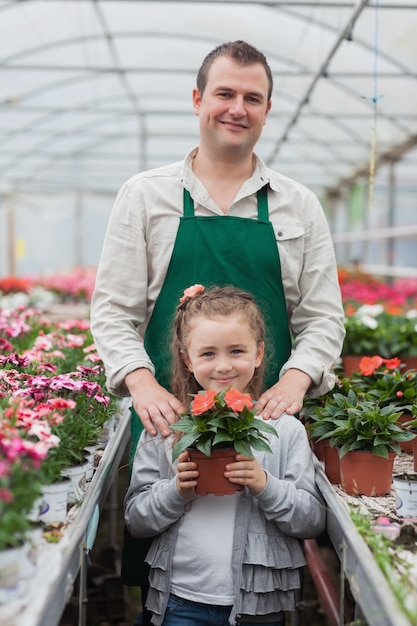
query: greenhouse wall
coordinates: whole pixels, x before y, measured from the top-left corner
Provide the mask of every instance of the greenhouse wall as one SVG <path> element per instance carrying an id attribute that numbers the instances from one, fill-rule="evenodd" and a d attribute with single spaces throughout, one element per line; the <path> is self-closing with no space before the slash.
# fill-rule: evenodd
<path id="1" fill-rule="evenodd" d="M 37 275 L 44 276 L 76 267 L 95 267 L 98 263 L 106 227 L 114 200 L 114 195 L 91 193 L 49 193 L 15 193 L 4 197 L 0 205 L 0 275 L 31 276 Z"/>

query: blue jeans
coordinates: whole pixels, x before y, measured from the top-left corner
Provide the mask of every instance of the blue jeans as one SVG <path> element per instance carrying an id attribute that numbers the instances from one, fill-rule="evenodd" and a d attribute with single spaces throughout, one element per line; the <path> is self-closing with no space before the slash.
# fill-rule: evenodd
<path id="1" fill-rule="evenodd" d="M 220 606 L 204 604 L 187 600 L 171 594 L 168 603 L 164 619 L 162 626 L 228 626 L 228 620 L 232 606 Z M 285 622 L 285 616 L 277 621 L 267 624 L 267 626 L 284 626 Z M 259 626 L 259 622 L 254 623 L 244 621 L 241 626 Z"/>

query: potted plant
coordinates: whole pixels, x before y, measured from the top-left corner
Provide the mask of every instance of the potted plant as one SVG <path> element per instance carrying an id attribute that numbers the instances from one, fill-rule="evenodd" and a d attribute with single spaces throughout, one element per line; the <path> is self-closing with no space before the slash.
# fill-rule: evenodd
<path id="1" fill-rule="evenodd" d="M 315 400 L 310 400 L 310 406 L 304 415 L 306 423 L 306 429 L 311 439 L 318 443 L 323 443 L 323 459 L 325 467 L 325 472 L 330 482 L 335 484 L 340 483 L 340 468 L 339 453 L 333 441 L 329 440 L 329 434 L 333 433 L 335 426 L 341 426 L 348 418 L 348 413 L 349 409 L 356 406 L 357 401 L 357 397 L 347 384 L 348 378 L 336 382 L 335 388 L 320 398 Z"/>
<path id="2" fill-rule="evenodd" d="M 242 488 L 241 486 L 233 485 L 223 477 L 224 467 L 228 462 L 233 461 L 235 454 L 239 453 L 249 457 L 253 457 L 253 450 L 270 451 L 267 434 L 277 436 L 276 430 L 263 420 L 256 417 L 256 407 L 250 395 L 241 393 L 237 389 L 231 388 L 222 392 L 211 390 L 200 391 L 194 398 L 190 404 L 190 411 L 171 427 L 181 434 L 173 448 L 173 461 L 186 449 L 190 452 L 191 458 L 197 462 L 199 471 L 198 486 L 198 493 L 231 493 Z M 220 456 L 220 474 L 227 490 L 223 492 L 221 487 L 211 486 L 206 487 L 203 483 L 203 466 L 209 463 L 211 476 L 213 473 L 213 465 L 212 460 Z M 224 460 L 225 455 L 228 460 Z"/>
<path id="3" fill-rule="evenodd" d="M 366 394 L 367 398 L 376 402 L 382 407 L 390 404 L 396 406 L 398 411 L 404 412 L 399 419 L 400 424 L 407 422 L 412 418 L 411 411 L 412 405 L 417 402 L 417 370 L 411 370 L 401 371 L 402 367 L 401 360 L 397 358 L 385 359 L 378 355 L 370 357 L 362 357 L 359 366 L 359 371 L 352 376 L 352 385 Z M 402 450 L 412 453 L 412 440 L 399 443 Z"/>
<path id="4" fill-rule="evenodd" d="M 46 448 L 41 440 L 34 441 L 29 439 L 21 426 L 14 410 L 2 402 L 0 407 L 0 605 L 18 598 L 24 591 L 23 571 L 21 565 L 24 559 L 25 543 L 33 527 L 31 516 L 35 503 L 39 500 L 41 483 L 40 470 L 40 463 L 44 456 Z"/>
<path id="5" fill-rule="evenodd" d="M 341 482 L 343 488 L 347 493 L 369 495 L 383 495 L 390 492 L 393 464 L 395 455 L 402 453 L 398 442 L 409 441 L 415 436 L 403 429 L 399 423 L 401 413 L 396 406 L 389 404 L 382 407 L 372 400 L 358 396 L 351 389 L 349 393 L 351 405 L 356 395 L 356 405 L 348 407 L 344 420 L 335 420 L 334 428 L 326 433 L 325 437 L 329 439 L 332 445 L 339 449 Z"/>

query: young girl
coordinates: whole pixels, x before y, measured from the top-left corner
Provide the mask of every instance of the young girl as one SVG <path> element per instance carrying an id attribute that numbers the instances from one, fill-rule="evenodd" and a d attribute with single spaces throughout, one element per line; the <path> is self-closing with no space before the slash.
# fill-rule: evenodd
<path id="1" fill-rule="evenodd" d="M 226 466 L 225 475 L 231 482 L 245 486 L 244 490 L 235 494 L 222 496 L 194 494 L 198 479 L 198 466 L 190 460 L 185 450 L 172 465 L 172 446 L 177 434 L 167 438 L 142 433 L 135 458 L 131 483 L 125 498 L 125 520 L 131 535 L 138 537 L 155 537 L 147 556 L 150 567 L 150 588 L 146 604 L 152 613 L 152 622 L 157 626 L 221 626 L 229 624 L 283 626 L 285 621 L 284 611 L 295 610 L 296 593 L 300 586 L 300 569 L 306 564 L 299 539 L 316 537 L 324 530 L 325 512 L 316 484 L 312 455 L 304 427 L 296 417 L 285 414 L 278 420 L 270 420 L 279 436 L 270 438 L 272 453 L 256 451 L 253 459 L 237 454 L 234 462 Z M 231 287 L 215 288 L 206 291 L 200 285 L 187 289 L 176 311 L 173 335 L 173 392 L 187 407 L 195 393 L 202 389 L 212 389 L 218 392 L 232 387 L 256 397 L 261 393 L 264 346 L 264 323 L 260 312 L 251 295 Z"/>

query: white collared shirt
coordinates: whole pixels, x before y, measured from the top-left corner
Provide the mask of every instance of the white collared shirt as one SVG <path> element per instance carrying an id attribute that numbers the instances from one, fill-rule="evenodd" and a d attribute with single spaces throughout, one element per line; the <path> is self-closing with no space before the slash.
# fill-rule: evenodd
<path id="1" fill-rule="evenodd" d="M 117 395 L 129 395 L 123 381 L 126 375 L 138 368 L 145 367 L 154 372 L 153 365 L 144 348 L 142 338 L 164 280 L 183 210 L 183 188 L 188 189 L 194 201 L 196 216 L 224 215 L 192 171 L 192 160 L 196 152 L 194 148 L 183 161 L 135 175 L 122 186 L 117 196 L 110 218 L 100 259 L 91 307 L 91 323 L 95 343 L 106 368 L 108 390 Z M 293 352 L 281 371 L 281 376 L 288 368 L 296 368 L 308 374 L 314 383 L 308 395 L 321 395 L 333 386 L 332 366 L 340 354 L 344 337 L 343 310 L 332 241 L 324 211 L 314 193 L 301 184 L 267 168 L 260 158 L 255 156 L 255 168 L 252 176 L 242 185 L 227 215 L 257 219 L 257 191 L 269 182 L 268 199 L 269 215 L 277 240 L 290 329 L 293 337 Z"/>

